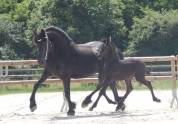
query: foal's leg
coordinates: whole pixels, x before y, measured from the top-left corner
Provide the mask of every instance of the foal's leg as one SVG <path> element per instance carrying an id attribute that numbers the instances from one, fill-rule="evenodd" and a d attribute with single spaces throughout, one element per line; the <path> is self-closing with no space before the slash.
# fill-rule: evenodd
<path id="1" fill-rule="evenodd" d="M 101 83 L 100 83 L 98 84 L 97 85 L 97 86 L 95 90 L 83 100 L 82 105 L 83 108 L 87 107 L 89 103 L 90 104 L 92 102 L 91 99 L 94 94 L 102 87 Z M 117 103 L 113 101 L 106 95 L 106 90 L 105 92 L 104 90 L 103 95 L 106 99 L 108 102 L 108 103 L 115 104 Z M 114 84 L 115 83 L 111 84 L 110 86 L 113 92 L 114 95 L 115 90 L 117 93 L 117 89 L 116 88 Z M 117 94 L 117 100 L 119 98 Z M 111 86 L 112 85 L 114 85 L 114 86 Z"/>
<path id="2" fill-rule="evenodd" d="M 102 87 L 101 83 L 98 83 L 95 90 L 90 94 L 83 100 L 82 105 L 83 108 L 88 106 L 88 103 L 89 105 L 92 101 L 91 102 L 91 97 Z"/>
<path id="3" fill-rule="evenodd" d="M 38 81 L 38 82 L 35 83 L 33 89 L 30 99 L 30 108 L 31 112 L 35 111 L 37 108 L 36 101 L 35 100 L 35 96 L 36 92 L 40 85 L 41 84 L 46 80 L 49 76 L 50 75 L 46 69 L 45 69 L 41 77 Z"/>
<path id="4" fill-rule="evenodd" d="M 76 104 L 75 103 L 71 101 L 70 96 L 70 78 L 64 78 L 66 79 L 61 79 L 63 80 L 64 90 L 65 97 L 68 103 L 69 109 L 67 113 L 69 115 L 75 115 L 75 113 L 74 109 L 76 108 Z"/>
<path id="5" fill-rule="evenodd" d="M 125 80 L 126 88 L 126 92 L 119 102 L 118 103 L 117 108 L 116 106 L 116 111 L 118 111 L 120 109 L 125 109 L 123 108 L 122 108 L 124 103 L 123 103 L 127 97 L 133 89 L 131 82 L 131 79 L 127 79 Z"/>
<path id="6" fill-rule="evenodd" d="M 118 103 L 116 101 L 121 98 L 118 96 L 116 85 L 116 82 L 114 82 L 109 85 L 113 93 L 115 100 L 115 101 L 112 100 L 107 96 L 106 91 L 103 93 L 103 95 L 106 99 L 109 104 L 114 104 Z"/>
<path id="7" fill-rule="evenodd" d="M 161 100 L 155 96 L 154 91 L 153 93 L 153 88 L 150 81 L 145 80 L 141 81 L 138 81 L 148 87 L 151 92 L 152 97 L 153 101 L 157 102 L 161 102 Z"/>
<path id="8" fill-rule="evenodd" d="M 91 111 L 96 107 L 100 98 L 106 90 L 108 86 L 109 85 L 105 83 L 104 85 L 103 83 L 103 86 L 99 93 L 98 97 L 94 103 L 89 109 Z"/>
<path id="9" fill-rule="evenodd" d="M 116 81 L 115 81 L 109 85 L 113 93 L 115 101 L 114 103 L 116 104 L 117 103 L 123 98 L 121 97 L 119 97 L 117 90 Z"/>
<path id="10" fill-rule="evenodd" d="M 95 90 L 90 94 L 83 100 L 82 105 L 83 108 L 88 106 L 92 101 L 91 100 L 92 96 L 102 87 L 102 83 L 104 79 L 104 75 L 103 74 L 101 66 L 99 70 L 101 70 L 99 72 L 98 79 L 98 83 Z M 106 96 L 106 95 L 105 94 L 105 96 Z M 107 98 L 106 97 L 106 99 L 107 99 Z"/>

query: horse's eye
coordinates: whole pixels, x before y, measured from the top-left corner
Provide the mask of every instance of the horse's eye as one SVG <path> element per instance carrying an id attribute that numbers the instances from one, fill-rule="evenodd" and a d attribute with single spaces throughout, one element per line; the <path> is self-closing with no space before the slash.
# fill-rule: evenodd
<path id="1" fill-rule="evenodd" d="M 43 41 L 41 40 L 43 39 L 40 39 L 36 41 L 40 42 Z"/>

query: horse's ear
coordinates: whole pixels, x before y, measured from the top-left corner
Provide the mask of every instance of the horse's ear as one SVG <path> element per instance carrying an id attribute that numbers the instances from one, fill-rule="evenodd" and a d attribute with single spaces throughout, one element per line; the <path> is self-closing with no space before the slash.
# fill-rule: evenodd
<path id="1" fill-rule="evenodd" d="M 41 34 L 44 38 L 46 35 L 45 28 L 44 30 L 42 27 L 41 32 Z"/>

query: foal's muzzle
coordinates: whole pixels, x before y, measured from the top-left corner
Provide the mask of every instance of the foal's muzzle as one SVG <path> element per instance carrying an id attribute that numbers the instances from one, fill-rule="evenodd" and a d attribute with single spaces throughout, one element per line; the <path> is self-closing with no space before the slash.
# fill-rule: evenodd
<path id="1" fill-rule="evenodd" d="M 46 65 L 46 60 L 44 59 L 38 58 L 38 63 L 41 65 Z"/>

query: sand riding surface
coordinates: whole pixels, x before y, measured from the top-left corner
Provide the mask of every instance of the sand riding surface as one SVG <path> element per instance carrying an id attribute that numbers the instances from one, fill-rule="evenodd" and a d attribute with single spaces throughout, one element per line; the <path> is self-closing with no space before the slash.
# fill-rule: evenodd
<path id="1" fill-rule="evenodd" d="M 97 107 L 92 111 L 88 111 L 89 107 L 85 108 L 81 108 L 81 104 L 83 99 L 91 92 L 89 91 L 84 91 L 80 92 L 71 92 L 71 99 L 77 103 L 77 106 L 75 116 L 67 116 L 66 112 L 60 112 L 61 107 L 63 102 L 63 96 L 62 92 L 48 93 L 37 93 L 36 98 L 37 106 L 37 110 L 32 113 L 29 108 L 29 100 L 30 94 L 22 94 L 6 95 L 0 96 L 0 124 L 137 124 L 141 124 L 145 123 L 152 124 L 178 124 L 178 110 L 175 103 L 173 108 L 170 108 L 170 102 L 172 98 L 171 91 L 155 91 L 156 96 L 161 99 L 161 103 L 156 103 L 152 101 L 151 95 L 149 91 L 134 91 L 130 94 L 125 102 L 126 106 L 127 106 L 124 112 L 118 111 L 120 112 L 115 112 L 116 105 L 108 104 L 103 96 L 99 102 Z M 106 93 L 113 99 L 111 90 Z M 97 93 L 92 99 L 93 101 L 97 98 Z M 119 94 L 123 94 L 121 91 Z"/>

